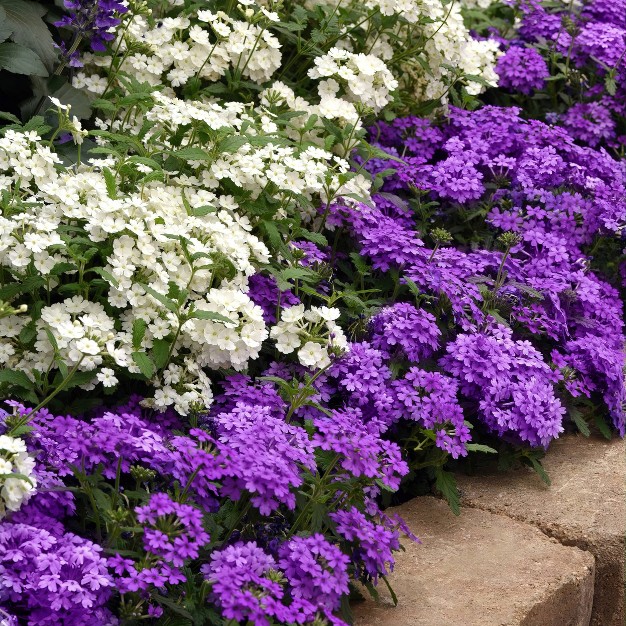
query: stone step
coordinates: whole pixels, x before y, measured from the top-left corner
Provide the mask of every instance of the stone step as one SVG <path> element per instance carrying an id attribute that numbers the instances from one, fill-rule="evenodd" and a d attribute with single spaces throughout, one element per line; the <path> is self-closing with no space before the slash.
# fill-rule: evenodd
<path id="1" fill-rule="evenodd" d="M 400 514 L 423 543 L 419 544 L 403 541 L 407 551 L 398 554 L 395 570 L 389 579 L 400 603 L 395 608 L 383 583 L 379 583 L 380 601 L 368 600 L 354 604 L 355 626 L 589 626 L 594 580 L 594 559 L 592 555 L 574 547 L 567 547 L 548 537 L 536 528 L 499 515 L 472 508 L 463 508 L 460 517 L 455 516 L 444 501 L 427 496 L 417 498 L 391 511 Z"/>
<path id="2" fill-rule="evenodd" d="M 610 442 L 600 438 L 588 438 L 578 435 L 569 435 L 551 444 L 543 463 L 553 485 L 547 487 L 532 470 L 522 469 L 518 471 L 479 476 L 457 476 L 464 505 L 507 516 L 534 525 L 563 544 L 577 547 L 593 554 L 596 560 L 595 594 L 591 622 L 594 626 L 624 626 L 626 622 L 624 606 L 625 582 L 624 578 L 626 522 L 626 448 L 623 440 L 616 439 Z"/>

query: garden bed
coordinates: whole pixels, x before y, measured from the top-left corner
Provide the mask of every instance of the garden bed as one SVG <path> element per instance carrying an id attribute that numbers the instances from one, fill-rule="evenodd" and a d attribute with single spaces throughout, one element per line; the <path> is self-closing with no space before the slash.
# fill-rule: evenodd
<path id="1" fill-rule="evenodd" d="M 501 623 L 549 625 L 562 614 L 574 625 L 588 621 L 592 585 L 596 585 L 593 620 L 607 626 L 618 618 L 620 529 L 603 523 L 604 497 L 623 493 L 622 443 L 626 416 L 624 325 L 626 193 L 626 2 L 587 0 L 564 3 L 529 0 L 348 0 L 321 2 L 281 0 L 96 0 L 0 0 L 0 347 L 0 625 L 350 625 L 358 589 L 375 598 L 397 580 L 405 623 L 452 618 L 447 585 L 463 585 L 474 554 L 465 534 L 489 545 L 489 528 L 503 540 L 482 564 L 494 582 L 485 595 Z M 442 593 L 429 586 L 429 604 L 407 605 L 414 584 L 401 579 L 405 559 L 435 567 Z M 460 564 L 435 558 L 448 533 L 459 544 Z M 464 620 L 477 613 L 467 594 L 456 596 Z M 489 474 L 498 467 L 503 499 L 494 499 Z M 514 558 L 514 577 L 497 580 L 497 571 Z M 594 486 L 589 496 L 570 489 L 577 483 Z M 620 484 L 606 491 L 604 480 L 611 473 Z"/>

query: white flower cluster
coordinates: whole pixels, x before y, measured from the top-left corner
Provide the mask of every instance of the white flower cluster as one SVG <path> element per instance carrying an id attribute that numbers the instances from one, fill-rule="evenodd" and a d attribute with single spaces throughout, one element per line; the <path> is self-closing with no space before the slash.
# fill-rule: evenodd
<path id="1" fill-rule="evenodd" d="M 244 142 L 237 148 L 228 152 L 223 152 L 209 165 L 199 161 L 195 164 L 197 179 L 187 179 L 186 184 L 195 184 L 206 189 L 217 190 L 226 179 L 255 198 L 269 185 L 273 185 L 274 197 L 284 205 L 277 215 L 282 217 L 286 208 L 297 197 L 311 201 L 317 196 L 324 202 L 330 198 L 346 194 L 354 194 L 365 198 L 369 195 L 370 183 L 363 175 L 351 176 L 345 183 L 339 179 L 350 171 L 350 165 L 347 160 L 315 146 L 305 146 L 302 150 L 294 145 L 285 145 L 269 115 L 261 114 L 259 118 L 246 113 L 246 107 L 239 103 L 231 103 L 221 106 L 214 103 L 188 102 L 155 93 L 156 104 L 145 116 L 152 124 L 151 133 L 169 137 L 183 125 L 202 120 L 215 130 L 228 128 L 238 132 L 246 123 L 246 133 L 253 139 L 260 134 L 265 135 L 260 145 Z M 228 196 L 220 196 L 219 201 L 224 206 L 233 210 L 239 209 Z M 305 219 L 311 217 L 314 211 L 314 204 L 309 204 L 300 208 Z M 210 200 L 204 203 L 215 203 L 213 195 Z"/>
<path id="2" fill-rule="evenodd" d="M 315 79 L 324 79 L 319 88 L 321 94 L 334 98 L 342 86 L 349 100 L 361 103 L 372 108 L 376 111 L 380 111 L 390 100 L 390 94 L 399 84 L 383 60 L 371 54 L 355 54 L 346 50 L 334 47 L 326 54 L 315 59 L 314 66 L 308 73 L 309 77 Z"/>
<path id="3" fill-rule="evenodd" d="M 320 114 L 330 117 L 356 121 L 353 103 L 361 103 L 378 111 L 387 104 L 398 83 L 420 101 L 430 99 L 447 101 L 448 84 L 454 71 L 478 77 L 478 81 L 468 81 L 466 85 L 471 94 L 484 90 L 484 83 L 496 86 L 497 78 L 494 68 L 498 51 L 496 42 L 474 40 L 463 23 L 459 2 L 439 0 L 353 0 L 342 2 L 326 0 L 342 24 L 333 48 L 315 60 L 315 66 L 309 70 L 309 77 L 323 79 L 318 89 Z M 193 78 L 214 82 L 230 74 L 265 86 L 282 69 L 290 68 L 291 60 L 284 66 L 279 39 L 271 30 L 281 26 L 279 15 L 263 7 L 272 4 L 261 0 L 256 3 L 246 1 L 235 5 L 242 19 L 236 19 L 221 11 L 200 10 L 194 13 L 164 18 L 154 25 L 144 16 L 134 14 L 114 47 L 123 61 L 117 70 L 131 75 L 139 81 L 164 86 L 164 93 L 173 97 L 173 89 L 185 85 Z M 73 85 L 101 95 L 107 87 L 113 64 L 110 56 L 86 54 L 83 60 L 86 69 L 76 74 Z M 387 18 L 395 17 L 395 22 L 386 21 L 384 27 L 376 26 L 367 15 L 377 11 Z M 303 5 L 312 10 L 322 3 L 306 1 Z M 486 0 L 462 0 L 468 3 Z"/>
<path id="4" fill-rule="evenodd" d="M 330 81 L 322 81 L 318 87 L 319 104 L 313 104 L 301 97 L 297 96 L 291 88 L 279 81 L 275 82 L 261 93 L 261 107 L 284 106 L 295 112 L 303 112 L 307 115 L 301 115 L 291 120 L 291 126 L 286 129 L 286 133 L 291 139 L 296 140 L 302 139 L 309 142 L 323 146 L 326 132 L 322 119 L 332 120 L 339 126 L 343 128 L 348 124 L 352 125 L 356 131 L 362 129 L 362 120 L 354 104 L 346 99 L 337 97 L 336 92 L 328 91 L 329 83 L 338 85 L 335 80 Z M 342 154 L 349 154 L 359 141 L 355 138 L 348 145 L 344 146 Z M 317 120 L 312 124 L 313 116 L 317 116 Z"/>
<path id="5" fill-rule="evenodd" d="M 497 86 L 498 77 L 495 71 L 495 65 L 499 52 L 498 42 L 491 40 L 480 41 L 473 38 L 464 24 L 460 6 L 458 2 L 443 4 L 438 0 L 424 0 L 423 5 L 429 7 L 429 23 L 424 24 L 425 50 L 428 66 L 428 72 L 417 62 L 410 60 L 402 64 L 405 74 L 401 82 L 402 87 L 413 93 L 417 101 L 430 100 L 440 100 L 444 105 L 447 101 L 446 96 L 453 69 L 457 69 L 461 74 L 478 77 L 478 81 L 468 80 L 465 84 L 468 93 L 477 95 L 485 89 L 483 82 L 491 86 Z"/>
<path id="6" fill-rule="evenodd" d="M 252 8 L 246 8 L 242 11 L 247 20 L 235 20 L 222 11 L 215 13 L 205 10 L 198 11 L 194 25 L 187 16 L 169 17 L 160 20 L 157 26 L 151 27 L 145 17 L 140 15 L 133 16 L 126 32 L 122 34 L 119 43 L 119 54 L 125 56 L 120 70 L 133 76 L 139 81 L 155 85 L 165 84 L 174 87 L 185 85 L 193 76 L 213 82 L 223 77 L 228 70 L 239 72 L 244 77 L 258 83 L 265 83 L 281 65 L 282 58 L 279 40 L 262 24 L 252 22 L 258 15 Z M 82 59 L 89 71 L 78 72 L 73 85 L 101 95 L 107 84 L 106 78 L 90 71 L 96 67 L 107 68 L 111 66 L 112 57 L 88 54 Z M 278 18 L 262 8 L 265 24 L 270 24 Z M 143 45 L 135 53 L 130 42 L 138 42 Z"/>
<path id="7" fill-rule="evenodd" d="M 190 361 L 201 367 L 232 367 L 240 370 L 257 354 L 267 333 L 260 308 L 247 297 L 247 277 L 255 272 L 254 264 L 269 261 L 267 248 L 252 234 L 250 222 L 233 211 L 238 207 L 231 196 L 217 194 L 187 178 L 148 182 L 142 189 L 109 197 L 105 177 L 98 168 L 83 166 L 75 170 L 54 169 L 55 159 L 36 135 L 10 132 L 0 143 L 0 188 L 12 192 L 19 181 L 21 195 L 19 209 L 0 219 L 0 265 L 19 281 L 26 280 L 29 266 L 41 275 L 41 285 L 52 296 L 68 282 L 80 280 L 86 267 L 84 254 L 74 258 L 71 249 L 64 248 L 62 235 L 70 231 L 93 243 L 90 254 L 101 254 L 101 275 L 108 282 L 108 305 L 121 310 L 114 320 L 100 303 L 88 301 L 80 294 L 43 307 L 35 325 L 36 337 L 33 350 L 24 349 L 20 334 L 30 320 L 15 314 L 0 320 L 0 360 L 8 368 L 20 370 L 32 378 L 32 371 L 54 371 L 62 360 L 67 367 L 77 366 L 78 371 L 93 372 L 93 378 L 83 389 L 99 383 L 110 387 L 117 383 L 115 372 L 121 368 L 135 374 L 140 371 L 132 352 L 150 350 L 158 339 L 177 336 L 168 361 L 185 368 L 185 375 L 170 369 L 168 384 L 163 378 L 153 380 L 183 414 L 195 402 L 210 402 L 208 383 L 199 373 L 189 381 Z M 178 308 L 164 306 L 162 299 L 185 292 Z M 139 342 L 132 336 L 137 320 L 146 326 Z M 232 322 L 211 321 L 213 313 Z"/>
<path id="8" fill-rule="evenodd" d="M 6 435 L 0 435 L 0 521 L 6 516 L 7 512 L 16 511 L 35 493 L 37 482 L 34 472 L 35 460 L 28 454 L 26 446 L 23 440 Z"/>
<path id="9" fill-rule="evenodd" d="M 322 369 L 331 364 L 330 353 L 336 354 L 344 351 L 349 347 L 346 338 L 342 330 L 335 320 L 339 317 L 340 312 L 337 308 L 321 307 L 312 307 L 306 311 L 304 305 L 296 305 L 282 310 L 280 321 L 271 329 L 270 336 L 276 340 L 276 347 L 282 354 L 289 354 L 296 350 L 299 362 L 304 366 L 313 369 Z"/>

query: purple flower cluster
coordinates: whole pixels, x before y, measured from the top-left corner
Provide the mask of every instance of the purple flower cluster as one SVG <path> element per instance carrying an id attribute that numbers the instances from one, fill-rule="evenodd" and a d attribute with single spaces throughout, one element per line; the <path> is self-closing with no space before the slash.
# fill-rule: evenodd
<path id="1" fill-rule="evenodd" d="M 446 451 L 454 458 L 467 455 L 465 445 L 471 438 L 469 430 L 465 423 L 463 412 L 458 402 L 458 384 L 456 380 L 437 372 L 428 372 L 412 366 L 403 377 L 392 382 L 395 400 L 392 410 L 396 419 L 402 418 L 414 421 L 424 428 L 434 430 L 436 434 L 436 445 L 441 449 Z"/>
<path id="2" fill-rule="evenodd" d="M 113 41 L 115 37 L 114 29 L 121 22 L 117 15 L 128 13 L 128 7 L 123 3 L 116 0 L 64 0 L 64 5 L 69 13 L 56 23 L 56 26 L 70 29 L 76 36 L 89 42 L 92 50 L 96 52 L 105 51 L 107 42 Z M 74 65 L 77 59 L 73 54 Z"/>
<path id="3" fill-rule="evenodd" d="M 513 90 L 523 94 L 530 94 L 535 90 L 542 89 L 549 74 L 549 69 L 541 54 L 531 47 L 525 47 L 513 45 L 499 58 L 496 67 L 496 71 L 499 77 L 499 86 Z"/>
<path id="4" fill-rule="evenodd" d="M 143 526 L 143 546 L 147 557 L 138 568 L 137 563 L 118 554 L 108 561 L 118 576 L 115 581 L 117 589 L 121 594 L 154 588 L 163 588 L 167 583 L 174 584 L 187 580 L 182 568 L 187 561 L 198 557 L 200 549 L 209 542 L 210 537 L 203 529 L 201 511 L 195 507 L 177 502 L 165 493 L 153 493 L 146 505 L 134 508 L 137 521 Z"/>
<path id="5" fill-rule="evenodd" d="M 545 445 L 561 431 L 564 411 L 554 389 L 559 379 L 533 345 L 527 342 L 522 350 L 501 326 L 496 339 L 484 331 L 492 306 L 504 312 L 512 324 L 539 342 L 546 336 L 556 345 L 557 369 L 570 368 L 576 372 L 568 387 L 586 395 L 597 393 L 605 400 L 617 430 L 624 433 L 623 327 L 621 303 L 615 290 L 588 269 L 587 248 L 597 237 L 614 237 L 626 223 L 626 181 L 623 168 L 604 151 L 579 146 L 564 129 L 522 119 L 517 108 L 484 107 L 474 112 L 453 109 L 441 134 L 439 151 L 428 162 L 418 155 L 414 161 L 406 139 L 413 132 L 404 120 L 378 124 L 376 135 L 392 140 L 391 150 L 404 145 L 405 164 L 393 163 L 398 172 L 388 185 L 395 193 L 406 194 L 416 186 L 440 202 L 436 218 L 443 227 L 454 224 L 455 212 L 460 210 L 459 189 L 471 190 L 477 206 L 487 206 L 486 226 L 511 232 L 511 243 L 506 254 L 467 247 L 430 248 L 402 214 L 392 215 L 388 209 L 363 208 L 356 217 L 338 206 L 335 219 L 347 221 L 364 253 L 380 271 L 396 268 L 439 303 L 449 305 L 462 333 L 446 347 L 447 352 L 473 347 L 462 359 L 463 367 L 452 367 L 450 357 L 443 361 L 448 372 L 460 380 L 462 393 L 477 403 L 480 419 L 497 433 L 536 445 Z M 467 377 L 484 366 L 492 374 L 472 388 Z M 465 169 L 459 184 L 457 163 L 470 163 L 479 176 Z M 407 342 L 410 331 L 384 330 L 398 344 L 398 334 Z M 374 345 L 388 351 L 384 338 L 374 340 Z M 531 370 L 524 352 L 533 349 Z M 463 193 L 464 210 L 473 205 Z M 424 133 L 422 122 L 415 129 L 419 137 Z M 433 171 L 447 171 L 447 175 L 433 177 Z M 583 351 L 583 345 L 599 347 Z"/>
<path id="6" fill-rule="evenodd" d="M 389 525 L 377 524 L 370 520 L 360 511 L 353 507 L 348 510 L 342 510 L 330 515 L 336 526 L 337 533 L 352 545 L 354 560 L 361 576 L 376 580 L 379 575 L 386 575 L 392 571 L 394 562 L 393 552 L 400 549 L 399 535 L 398 531 Z"/>
<path id="7" fill-rule="evenodd" d="M 263 311 L 263 315 L 266 323 L 275 323 L 278 306 L 285 308 L 299 304 L 300 300 L 290 291 L 279 291 L 276 280 L 273 276 L 266 276 L 259 273 L 252 275 L 249 279 L 249 290 L 248 294 L 254 303 L 261 307 Z"/>
<path id="8" fill-rule="evenodd" d="M 292 510 L 295 505 L 294 488 L 302 484 L 301 466 L 313 470 L 315 466 L 313 447 L 305 430 L 299 426 L 288 424 L 283 417 L 274 416 L 270 407 L 238 403 L 231 411 L 218 414 L 213 421 L 217 434 L 216 444 L 222 469 L 222 495 L 238 501 L 243 491 L 252 495 L 251 502 L 264 515 L 268 515 L 282 504 Z"/>
<path id="9" fill-rule="evenodd" d="M 409 303 L 397 303 L 381 310 L 371 321 L 372 345 L 376 348 L 390 355 L 399 352 L 407 359 L 414 362 L 418 362 L 431 356 L 439 347 L 439 338 L 442 332 L 437 328 L 435 316 L 423 309 L 417 309 Z"/>
<path id="10" fill-rule="evenodd" d="M 575 103 L 563 114 L 556 117 L 578 142 L 592 146 L 601 144 L 612 147 L 620 147 L 624 141 L 617 128 L 616 120 L 626 115 L 626 11 L 623 0 L 586 0 L 571 7 L 528 1 L 521 3 L 522 18 L 517 31 L 519 39 L 508 42 L 511 46 L 509 50 L 518 49 L 533 50 L 527 54 L 537 58 L 547 50 L 560 53 L 564 60 L 554 69 L 563 77 L 563 67 L 568 74 L 573 69 L 579 74 L 576 82 L 582 86 L 572 99 Z M 529 93 L 521 76 L 519 82 L 509 80 L 507 54 L 498 61 L 500 84 L 522 93 Z M 528 75 L 534 74 L 540 63 L 538 59 Z M 510 71 L 513 75 L 515 71 L 512 61 Z M 537 79 L 537 89 L 542 88 Z M 504 72 L 500 72 L 501 66 L 505 66 Z M 565 87 L 571 88 L 571 80 Z"/>
<path id="11" fill-rule="evenodd" d="M 495 325 L 486 332 L 459 335 L 456 340 L 447 346 L 447 355 L 440 360 L 444 369 L 460 380 L 463 393 L 468 397 L 478 400 L 482 415 L 487 425 L 501 436 L 513 434 L 533 445 L 547 445 L 563 431 L 562 422 L 565 410 L 555 393 L 554 384 L 556 376 L 530 342 L 513 340 L 511 330 Z"/>
<path id="12" fill-rule="evenodd" d="M 41 527 L 20 522 L 3 521 L 0 525 L 0 600 L 4 607 L 16 614 L 27 614 L 31 625 L 84 624 L 88 626 L 99 626 L 117 623 L 105 606 L 111 594 L 113 581 L 107 570 L 107 565 L 100 546 L 67 531 L 55 534 Z"/>
<path id="13" fill-rule="evenodd" d="M 327 622 L 339 626 L 345 626 L 344 622 L 334 616 L 332 612 L 337 609 L 339 600 L 348 590 L 347 557 L 335 546 L 327 542 L 322 535 L 314 535 L 308 538 L 296 537 L 282 545 L 279 560 L 268 554 L 254 542 L 238 542 L 212 554 L 210 563 L 202 567 L 202 573 L 211 585 L 211 595 L 225 618 L 262 626 L 268 626 L 272 623 L 310 623 L 320 614 Z"/>
<path id="14" fill-rule="evenodd" d="M 314 420 L 316 431 L 312 442 L 323 450 L 331 451 L 339 456 L 339 466 L 354 477 L 364 476 L 377 479 L 391 489 L 397 489 L 401 478 L 409 470 L 402 458 L 401 451 L 397 444 L 380 438 L 380 425 L 375 421 L 364 422 L 361 410 L 356 407 L 334 411 L 331 417 L 321 417 Z"/>
<path id="15" fill-rule="evenodd" d="M 339 609 L 341 597 L 348 592 L 348 569 L 349 557 L 342 552 L 337 546 L 330 544 L 322 534 L 315 534 L 308 537 L 294 537 L 281 547 L 279 565 L 288 580 L 292 596 L 297 599 L 303 599 L 330 613 Z"/>

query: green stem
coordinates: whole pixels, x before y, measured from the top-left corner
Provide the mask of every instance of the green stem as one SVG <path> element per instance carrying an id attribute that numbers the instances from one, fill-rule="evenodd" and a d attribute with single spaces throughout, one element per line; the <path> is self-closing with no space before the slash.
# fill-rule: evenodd
<path id="1" fill-rule="evenodd" d="M 42 408 L 64 389 L 77 371 L 84 358 L 84 354 L 68 374 L 68 376 L 59 384 L 55 390 L 40 402 L 37 406 L 15 423 L 10 432 L 8 433 L 9 435 L 16 430 L 27 424 L 30 418 Z"/>

